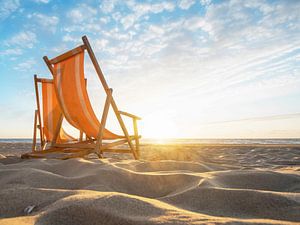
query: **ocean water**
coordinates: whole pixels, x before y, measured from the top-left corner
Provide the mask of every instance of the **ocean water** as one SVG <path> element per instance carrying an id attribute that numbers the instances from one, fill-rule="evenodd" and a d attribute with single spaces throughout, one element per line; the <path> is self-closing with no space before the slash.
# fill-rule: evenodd
<path id="1" fill-rule="evenodd" d="M 300 144 L 300 138 L 294 139 L 296 138 L 290 139 L 240 139 L 183 139 L 177 138 L 179 139 L 145 139 L 141 141 L 144 143 L 164 143 L 168 144 L 172 143 L 177 144 L 185 144 L 183 143 L 190 144 Z"/>
<path id="2" fill-rule="evenodd" d="M 32 143 L 32 139 L 24 138 L 14 138 L 16 139 L 12 138 L 0 138 L 0 143 Z"/>
<path id="3" fill-rule="evenodd" d="M 175 139 L 158 139 L 142 138 L 141 141 L 142 144 L 196 144 L 205 144 L 209 143 L 210 144 L 300 144 L 300 138 L 288 139 L 234 139 L 190 139 L 186 138 L 182 139 L 179 138 Z M 13 139 L 7 138 L 0 138 L 0 143 L 32 143 L 32 139 L 20 138 Z"/>

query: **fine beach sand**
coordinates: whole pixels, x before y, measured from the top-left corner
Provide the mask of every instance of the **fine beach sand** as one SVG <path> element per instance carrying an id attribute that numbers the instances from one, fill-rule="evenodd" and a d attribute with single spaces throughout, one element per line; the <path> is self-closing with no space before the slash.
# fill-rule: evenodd
<path id="1" fill-rule="evenodd" d="M 138 161 L 132 160 L 130 155 L 106 155 L 107 158 L 100 160 L 95 158 L 85 159 L 56 160 L 34 159 L 20 160 L 19 155 L 30 150 L 30 144 L 12 143 L 0 143 L 0 224 L 114 224 L 294 224 L 300 224 L 300 148 L 296 148 L 226 147 L 204 147 L 196 144 L 184 145 L 143 145 L 141 150 L 142 160 Z M 27 214 L 24 209 L 29 206 L 34 206 L 31 213 Z"/>

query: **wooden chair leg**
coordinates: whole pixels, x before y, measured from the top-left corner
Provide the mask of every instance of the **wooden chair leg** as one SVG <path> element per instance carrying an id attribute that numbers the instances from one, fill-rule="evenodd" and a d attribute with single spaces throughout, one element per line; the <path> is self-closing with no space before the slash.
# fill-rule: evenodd
<path id="1" fill-rule="evenodd" d="M 36 96 L 37 110 L 37 119 L 39 124 L 39 128 L 38 126 L 40 133 L 40 143 L 41 149 L 43 148 L 44 144 L 44 139 L 42 127 L 41 113 L 40 109 L 39 92 L 38 85 L 37 76 L 35 73 L 34 78 L 35 92 Z"/>
<path id="2" fill-rule="evenodd" d="M 46 150 L 48 148 L 49 142 L 44 142 L 43 148 L 40 150 Z"/>
<path id="3" fill-rule="evenodd" d="M 136 150 L 133 145 L 128 132 L 120 113 L 118 110 L 117 106 L 113 99 L 112 100 L 112 106 L 114 110 L 116 116 L 120 125 L 127 140 L 129 146 L 135 159 L 138 159 L 139 158 L 137 154 Z"/>
<path id="4" fill-rule="evenodd" d="M 140 154 L 139 141 L 138 129 L 137 124 L 137 119 L 133 118 L 134 135 L 135 137 L 136 150 L 138 157 L 139 158 L 140 158 Z"/>
<path id="5" fill-rule="evenodd" d="M 51 142 L 52 145 L 56 144 L 57 139 L 59 135 L 63 119 L 63 115 L 61 114 L 56 127 L 55 130 L 54 137 L 53 135 L 53 140 Z"/>
<path id="6" fill-rule="evenodd" d="M 97 138 L 96 146 L 95 147 L 95 151 L 99 158 L 102 157 L 102 153 L 103 153 L 101 149 L 102 144 L 103 134 L 105 127 L 109 110 L 110 102 L 111 104 L 112 94 L 112 89 L 110 89 L 110 93 L 107 95 L 106 99 L 102 116 L 101 120 L 101 124 L 99 130 Z"/>
<path id="7" fill-rule="evenodd" d="M 34 121 L 34 125 L 33 136 L 32 151 L 33 152 L 37 151 L 36 150 L 36 140 L 37 126 L 37 118 L 38 110 L 35 110 Z"/>
<path id="8" fill-rule="evenodd" d="M 83 132 L 81 131 L 80 130 L 79 141 L 83 141 Z"/>

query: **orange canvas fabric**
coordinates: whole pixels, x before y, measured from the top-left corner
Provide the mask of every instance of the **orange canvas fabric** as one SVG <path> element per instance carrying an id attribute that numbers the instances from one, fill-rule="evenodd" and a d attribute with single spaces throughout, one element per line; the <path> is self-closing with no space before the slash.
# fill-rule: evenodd
<path id="1" fill-rule="evenodd" d="M 98 132 L 100 127 L 100 123 L 93 110 L 89 99 L 85 83 L 84 74 L 84 51 L 58 63 L 54 64 L 54 82 L 59 102 L 65 117 L 68 122 L 73 126 L 87 134 L 90 137 L 97 138 Z M 103 135 L 103 139 L 115 139 L 123 137 L 115 134 L 106 129 L 105 128 Z"/>
<path id="2" fill-rule="evenodd" d="M 43 131 L 47 142 L 48 141 L 52 141 L 54 136 L 55 130 L 57 126 L 60 116 L 62 112 L 58 103 L 55 91 L 53 82 L 42 82 L 42 93 L 43 121 L 43 126 L 44 124 Z M 64 131 L 61 127 L 59 135 L 57 139 L 57 143 L 62 143 L 70 141 L 77 140 L 71 136 Z"/>

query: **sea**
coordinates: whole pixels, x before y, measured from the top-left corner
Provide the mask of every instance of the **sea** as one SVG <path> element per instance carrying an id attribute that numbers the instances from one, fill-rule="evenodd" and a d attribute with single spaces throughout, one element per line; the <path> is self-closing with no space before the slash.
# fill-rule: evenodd
<path id="1" fill-rule="evenodd" d="M 158 139 L 142 138 L 141 141 L 142 144 L 300 144 L 300 138 L 295 138 L 281 139 L 277 138 L 271 139 L 204 139 L 198 138 L 200 139 L 194 138 L 176 138 Z M 32 143 L 32 139 L 22 138 L 0 138 L 0 143 Z"/>

